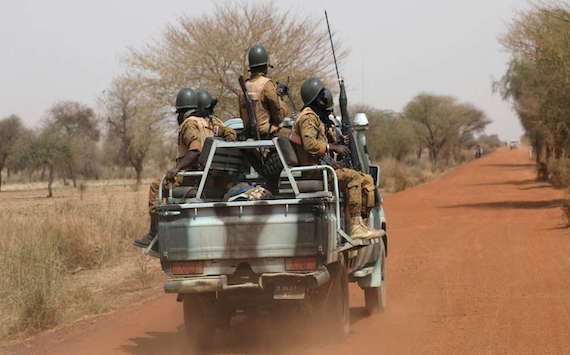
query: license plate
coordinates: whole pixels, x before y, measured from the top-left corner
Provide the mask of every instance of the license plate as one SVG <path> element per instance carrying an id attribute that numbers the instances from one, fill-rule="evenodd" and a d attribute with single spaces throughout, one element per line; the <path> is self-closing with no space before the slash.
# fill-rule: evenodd
<path id="1" fill-rule="evenodd" d="M 274 289 L 274 294 L 273 299 L 304 299 L 305 295 L 305 287 L 298 285 L 276 285 Z"/>

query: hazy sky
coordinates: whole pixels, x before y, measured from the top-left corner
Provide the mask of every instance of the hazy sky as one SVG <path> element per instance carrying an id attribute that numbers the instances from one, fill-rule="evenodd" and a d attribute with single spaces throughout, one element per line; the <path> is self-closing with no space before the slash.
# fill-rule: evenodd
<path id="1" fill-rule="evenodd" d="M 471 102 L 486 112 L 493 122 L 487 129 L 487 133 L 497 133 L 504 139 L 517 139 L 523 132 L 509 105 L 491 92 L 491 81 L 504 73 L 508 56 L 498 44 L 497 37 L 506 31 L 506 26 L 516 11 L 526 5 L 526 0 L 421 0 L 337 1 L 276 0 L 278 6 L 321 17 L 326 6 L 334 30 L 352 51 L 341 69 L 349 87 L 349 99 L 351 103 L 364 102 L 380 108 L 399 111 L 413 96 L 422 91 L 457 96 L 460 100 Z M 0 0 L 0 118 L 16 112 L 31 126 L 37 124 L 51 104 L 59 100 L 77 100 L 95 106 L 96 98 L 123 69 L 119 60 L 129 46 L 136 47 L 153 38 L 158 38 L 168 23 L 172 22 L 181 14 L 200 16 L 211 11 L 217 1 L 195 0 L 82 0 Z"/>

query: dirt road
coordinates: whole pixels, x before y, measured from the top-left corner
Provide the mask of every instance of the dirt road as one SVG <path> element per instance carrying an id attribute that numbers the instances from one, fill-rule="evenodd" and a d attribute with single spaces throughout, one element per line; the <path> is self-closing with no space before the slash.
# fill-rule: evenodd
<path id="1" fill-rule="evenodd" d="M 219 344 L 215 350 L 220 353 L 353 354 L 570 354 L 570 232 L 566 230 L 559 206 L 564 194 L 544 184 L 534 182 L 534 171 L 526 152 L 502 149 L 492 155 L 460 167 L 438 180 L 386 198 L 391 238 L 389 264 L 388 310 L 383 314 L 369 318 L 363 315 L 363 293 L 355 286 L 351 290 L 352 333 L 345 342 L 334 344 L 326 344 L 297 336 L 286 336 L 280 326 L 267 322 L 255 332 L 250 324 L 241 324 L 223 338 L 213 340 Z M 139 354 L 183 354 L 181 307 L 172 296 L 163 296 L 145 304 L 37 337 L 25 345 L 3 349 L 10 352 L 57 354 L 101 354 L 116 353 Z"/>

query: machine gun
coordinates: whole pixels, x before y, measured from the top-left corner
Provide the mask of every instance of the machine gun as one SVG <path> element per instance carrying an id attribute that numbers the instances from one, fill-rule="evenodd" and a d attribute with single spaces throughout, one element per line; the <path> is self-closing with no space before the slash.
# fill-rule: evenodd
<path id="1" fill-rule="evenodd" d="M 260 133 L 258 125 L 255 111 L 254 104 L 249 96 L 245 85 L 245 81 L 242 74 L 239 78 L 239 83 L 243 94 L 246 110 L 248 116 L 248 120 L 246 129 L 246 136 L 247 138 L 255 136 L 257 140 L 260 140 Z"/>
<path id="2" fill-rule="evenodd" d="M 347 98 L 344 80 L 340 77 L 330 26 L 327 13 L 325 9 L 325 15 L 329 37 L 338 81 L 340 90 L 339 103 L 341 114 L 341 130 L 343 135 L 348 137 L 348 146 L 350 150 L 350 156 L 341 165 L 351 168 L 355 170 L 362 171 L 362 167 L 360 161 L 351 123 L 347 107 Z"/>

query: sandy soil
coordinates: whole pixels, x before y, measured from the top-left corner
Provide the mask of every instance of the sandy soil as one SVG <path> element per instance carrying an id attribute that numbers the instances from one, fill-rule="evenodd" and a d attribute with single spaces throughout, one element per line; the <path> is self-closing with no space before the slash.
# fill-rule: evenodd
<path id="1" fill-rule="evenodd" d="M 306 354 L 570 354 L 570 237 L 559 208 L 564 193 L 534 179 L 534 171 L 526 151 L 502 149 L 491 155 L 458 168 L 440 179 L 386 198 L 391 240 L 389 257 L 388 310 L 382 315 L 364 317 L 362 292 L 356 287 L 351 288 L 352 332 L 345 341 L 333 344 L 305 335 L 301 321 L 279 322 L 274 319 L 263 319 L 253 324 L 238 320 L 231 331 L 212 336 L 213 352 L 228 354 L 257 353 Z M 138 306 L 133 306 L 112 314 L 79 322 L 71 327 L 45 333 L 24 343 L 0 349 L 6 353 L 59 354 L 186 354 L 182 332 L 181 306 L 173 296 L 166 295 Z"/>

